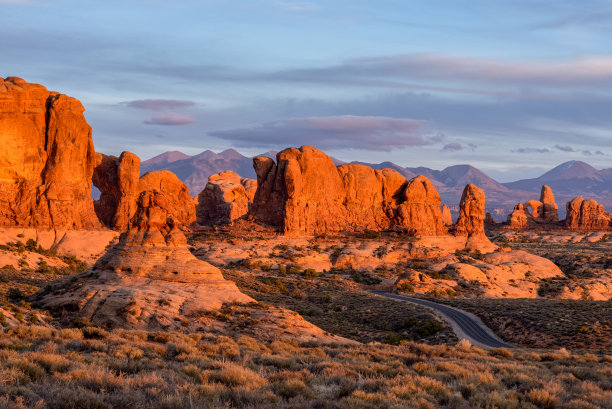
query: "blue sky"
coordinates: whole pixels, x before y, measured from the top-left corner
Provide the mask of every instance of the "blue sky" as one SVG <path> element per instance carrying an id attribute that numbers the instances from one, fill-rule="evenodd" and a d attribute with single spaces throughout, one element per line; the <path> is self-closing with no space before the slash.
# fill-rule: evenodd
<path id="1" fill-rule="evenodd" d="M 305 144 L 314 145 L 343 160 L 390 161 L 406 166 L 425 166 L 437 168 L 469 162 L 502 181 L 536 175 L 566 160 L 584 160 L 600 168 L 609 167 L 612 142 L 612 4 L 608 1 L 394 1 L 345 1 L 207 0 L 195 1 L 135 0 L 95 2 L 39 0 L 0 0 L 0 76 L 15 75 L 82 100 L 98 151 L 115 154 L 127 149 L 147 158 L 167 150 L 179 150 L 192 155 L 208 148 L 217 151 L 232 147 L 248 155 Z"/>

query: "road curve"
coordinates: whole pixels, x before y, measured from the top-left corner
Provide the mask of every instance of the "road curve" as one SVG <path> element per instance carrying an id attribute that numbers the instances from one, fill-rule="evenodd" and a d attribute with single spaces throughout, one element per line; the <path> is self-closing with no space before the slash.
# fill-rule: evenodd
<path id="1" fill-rule="evenodd" d="M 515 346 L 504 342 L 500 339 L 478 318 L 472 314 L 449 306 L 418 298 L 395 294 L 385 291 L 371 291 L 374 294 L 398 301 L 409 302 L 431 308 L 439 313 L 448 322 L 459 337 L 467 339 L 474 345 L 486 348 L 515 348 Z"/>

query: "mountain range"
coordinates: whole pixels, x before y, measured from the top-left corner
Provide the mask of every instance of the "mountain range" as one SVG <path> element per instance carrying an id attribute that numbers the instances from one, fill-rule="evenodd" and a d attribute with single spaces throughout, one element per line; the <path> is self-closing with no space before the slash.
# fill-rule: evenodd
<path id="1" fill-rule="evenodd" d="M 392 162 L 373 163 L 351 162 L 364 164 L 377 169 L 388 168 L 394 169 L 409 179 L 419 174 L 428 177 L 437 188 L 444 203 L 448 204 L 453 212 L 457 211 L 462 191 L 466 184 L 471 183 L 483 189 L 487 198 L 487 210 L 499 221 L 504 220 L 516 203 L 532 199 L 539 199 L 539 193 L 542 185 L 547 184 L 552 188 L 559 206 L 560 217 L 564 217 L 566 202 L 577 196 L 594 199 L 608 208 L 612 208 L 612 168 L 598 170 L 585 162 L 577 161 L 568 161 L 535 178 L 518 180 L 513 182 L 503 183 L 498 182 L 473 166 L 464 164 L 451 166 L 439 171 L 424 167 L 403 167 Z M 210 175 L 230 169 L 243 177 L 256 178 L 252 165 L 252 158 L 243 155 L 231 148 L 218 153 L 208 150 L 196 155 L 190 156 L 178 151 L 165 152 L 141 163 L 141 173 L 156 170 L 169 170 L 176 174 L 189 188 L 192 196 L 196 196 L 205 187 Z M 277 152 L 269 151 L 261 155 L 275 158 Z M 335 158 L 331 158 L 336 165 L 347 163 Z"/>

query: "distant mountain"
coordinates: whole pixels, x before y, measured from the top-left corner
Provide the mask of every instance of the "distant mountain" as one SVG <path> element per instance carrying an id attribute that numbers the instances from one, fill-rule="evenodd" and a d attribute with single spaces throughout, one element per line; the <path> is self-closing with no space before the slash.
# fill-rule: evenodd
<path id="1" fill-rule="evenodd" d="M 179 151 L 170 151 L 161 154 L 141 163 L 141 173 L 146 173 L 152 170 L 156 170 L 153 168 L 166 166 L 170 163 L 189 158 L 189 155 L 183 153 Z"/>
<path id="2" fill-rule="evenodd" d="M 169 170 L 176 174 L 189 188 L 192 196 L 198 195 L 204 188 L 208 181 L 208 177 L 213 174 L 222 172 L 226 170 L 231 170 L 244 177 L 255 178 L 256 176 L 252 166 L 252 159 L 243 155 L 233 149 L 229 149 L 219 153 L 208 150 L 193 156 L 187 156 L 181 159 L 164 162 L 163 158 L 172 152 L 164 153 L 141 163 L 141 173 L 145 173 L 152 170 Z"/>

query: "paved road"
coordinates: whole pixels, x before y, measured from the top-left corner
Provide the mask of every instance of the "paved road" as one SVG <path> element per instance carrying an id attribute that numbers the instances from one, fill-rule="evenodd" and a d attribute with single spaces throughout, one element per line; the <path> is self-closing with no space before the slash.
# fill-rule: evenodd
<path id="1" fill-rule="evenodd" d="M 492 348 L 514 348 L 515 346 L 502 341 L 487 327 L 476 317 L 464 311 L 445 305 L 422 299 L 395 294 L 384 291 L 372 291 L 374 294 L 399 301 L 409 302 L 428 307 L 437 311 L 449 322 L 459 337 L 467 338 L 474 345 Z"/>

